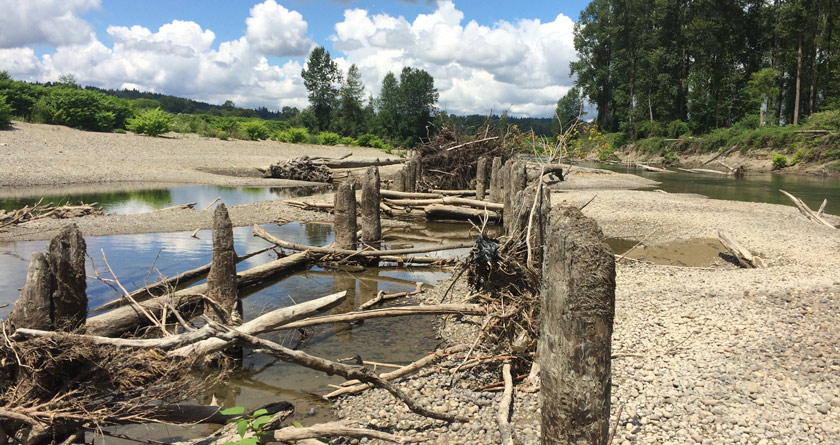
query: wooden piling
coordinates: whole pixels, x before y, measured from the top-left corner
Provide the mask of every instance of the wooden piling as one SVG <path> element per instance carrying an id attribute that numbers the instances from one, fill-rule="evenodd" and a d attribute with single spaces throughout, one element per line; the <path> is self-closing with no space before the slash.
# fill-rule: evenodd
<path id="1" fill-rule="evenodd" d="M 414 192 L 418 192 L 421 191 L 422 178 L 423 174 L 423 165 L 421 155 L 420 157 L 419 153 L 415 155 L 415 167 L 414 171 L 415 175 L 414 182 Z"/>
<path id="2" fill-rule="evenodd" d="M 214 210 L 213 239 L 212 261 L 207 280 L 207 297 L 214 303 L 212 308 L 205 311 L 205 315 L 212 320 L 221 323 L 232 325 L 239 325 L 242 321 L 241 312 L 236 309 L 239 303 L 238 294 L 236 268 L 237 257 L 234 248 L 233 230 L 228 211 L 224 203 L 220 203 Z"/>
<path id="3" fill-rule="evenodd" d="M 342 182 L 337 189 L 335 194 L 334 213 L 335 247 L 341 249 L 355 249 L 357 242 L 356 198 L 355 193 L 355 182 Z"/>
<path id="4" fill-rule="evenodd" d="M 477 163 L 476 176 L 476 199 L 483 200 L 485 196 L 487 176 L 487 157 L 480 157 Z"/>
<path id="5" fill-rule="evenodd" d="M 491 202 L 501 202 L 501 196 L 500 175 L 500 171 L 502 163 L 501 161 L 501 157 L 493 157 L 490 175 L 490 185 L 489 198 Z"/>
<path id="6" fill-rule="evenodd" d="M 398 170 L 394 175 L 391 190 L 401 192 L 407 191 L 405 190 L 406 176 L 406 167 L 404 166 Z"/>
<path id="7" fill-rule="evenodd" d="M 512 169 L 512 164 L 515 162 L 512 158 L 507 160 L 501 170 L 501 185 L 502 201 L 504 205 L 503 216 L 503 227 L 506 234 L 509 226 L 509 221 L 512 217 L 513 209 L 511 205 L 512 201 L 512 198 L 510 194 L 511 187 L 510 182 L 510 173 Z"/>
<path id="8" fill-rule="evenodd" d="M 406 164 L 405 179 L 405 192 L 415 192 L 416 190 L 417 169 L 418 165 L 415 159 L 411 158 Z"/>
<path id="9" fill-rule="evenodd" d="M 522 233 L 521 239 L 526 239 L 526 248 L 530 251 L 527 259 L 529 268 L 541 269 L 542 263 L 546 224 L 548 220 L 549 211 L 551 207 L 550 194 L 546 187 L 538 183 L 528 186 L 522 191 L 518 192 L 514 201 L 518 203 L 512 215 L 510 233 Z M 540 192 L 540 197 L 535 196 L 538 188 Z"/>
<path id="10" fill-rule="evenodd" d="M 541 431 L 543 444 L 604 444 L 608 443 L 611 387 L 611 342 L 615 305 L 615 261 L 614 256 L 596 222 L 584 216 L 576 207 L 553 208 L 549 216 L 541 293 L 541 324 L 538 354 L 541 373 Z"/>
<path id="11" fill-rule="evenodd" d="M 86 273 L 85 266 L 86 244 L 80 231 L 74 223 L 63 228 L 58 235 L 49 242 L 47 250 L 48 261 L 54 280 L 54 285 L 52 293 L 52 314 L 54 329 L 70 331 L 84 325 L 87 317 L 88 299 L 86 293 Z"/>
<path id="12" fill-rule="evenodd" d="M 28 270 L 25 284 L 8 318 L 14 328 L 26 328 L 44 330 L 52 330 L 53 326 L 51 311 L 52 292 L 55 281 L 47 258 L 42 252 L 33 252 Z"/>

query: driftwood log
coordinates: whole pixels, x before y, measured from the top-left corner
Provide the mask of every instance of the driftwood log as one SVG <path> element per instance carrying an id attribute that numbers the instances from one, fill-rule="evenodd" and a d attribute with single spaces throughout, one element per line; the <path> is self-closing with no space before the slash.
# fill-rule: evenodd
<path id="1" fill-rule="evenodd" d="M 718 232 L 719 240 L 728 251 L 736 258 L 740 265 L 746 268 L 762 268 L 766 267 L 765 262 L 760 258 L 754 255 L 746 248 L 736 241 L 728 234 L 724 232 Z"/>
<path id="2" fill-rule="evenodd" d="M 501 218 L 497 212 L 490 210 L 482 210 L 457 206 L 449 205 L 434 204 L 426 207 L 423 209 L 426 215 L 427 219 L 434 220 L 466 220 L 475 222 L 479 222 L 485 217 L 490 221 L 497 221 Z"/>
<path id="3" fill-rule="evenodd" d="M 804 217 L 809 220 L 828 227 L 835 228 L 835 226 L 827 221 L 819 214 L 810 209 L 802 200 L 785 191 L 780 189 L 779 191 L 789 198 L 795 204 L 797 208 Z M 824 206 L 821 208 L 824 209 Z"/>

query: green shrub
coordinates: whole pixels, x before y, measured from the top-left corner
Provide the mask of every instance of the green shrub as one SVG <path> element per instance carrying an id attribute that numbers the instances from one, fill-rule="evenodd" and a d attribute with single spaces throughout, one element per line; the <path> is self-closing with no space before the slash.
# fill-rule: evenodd
<path id="1" fill-rule="evenodd" d="M 614 133 L 603 133 L 602 136 L 610 146 L 618 148 L 622 147 L 628 143 L 627 135 L 622 132 L 616 132 Z"/>
<path id="2" fill-rule="evenodd" d="M 307 130 L 303 128 L 292 127 L 285 130 L 280 131 L 275 134 L 275 140 L 282 142 L 291 143 L 303 143 L 307 141 L 309 136 Z"/>
<path id="3" fill-rule="evenodd" d="M 32 120 L 45 123 L 63 125 L 84 130 L 101 131 L 110 131 L 116 128 L 124 128 L 132 112 L 127 101 L 98 92 L 64 87 L 52 87 L 47 89 L 48 93 L 40 97 L 33 107 Z"/>
<path id="4" fill-rule="evenodd" d="M 356 140 L 351 137 L 342 137 L 339 142 L 339 143 L 343 145 L 350 146 L 357 145 L 357 144 Z"/>
<path id="5" fill-rule="evenodd" d="M 670 138 L 679 138 L 685 135 L 689 134 L 690 131 L 687 123 L 680 120 L 674 120 L 669 123 L 667 127 L 667 136 Z"/>
<path id="6" fill-rule="evenodd" d="M 260 140 L 268 139 L 270 133 L 268 129 L 263 122 L 259 121 L 249 121 L 242 124 L 241 129 L 246 134 L 247 139 L 255 141 Z"/>
<path id="7" fill-rule="evenodd" d="M 804 129 L 835 130 L 840 130 L 840 110 L 833 110 L 815 113 L 807 118 L 803 124 Z"/>
<path id="8" fill-rule="evenodd" d="M 318 137 L 321 144 L 326 145 L 334 145 L 338 144 L 341 138 L 338 134 L 331 132 L 321 132 Z"/>
<path id="9" fill-rule="evenodd" d="M 753 114 L 748 114 L 743 117 L 734 124 L 732 128 L 743 129 L 748 129 L 753 130 L 759 128 L 760 122 L 760 116 Z"/>
<path id="10" fill-rule="evenodd" d="M 786 156 L 775 152 L 772 156 L 772 162 L 773 170 L 778 170 L 784 168 L 788 166 L 788 161 Z"/>
<path id="11" fill-rule="evenodd" d="M 659 137 L 652 137 L 637 141 L 639 151 L 643 153 L 655 155 L 664 155 L 667 151 L 668 144 L 663 138 Z"/>
<path id="12" fill-rule="evenodd" d="M 665 135 L 665 131 L 664 127 L 661 122 L 655 121 L 643 121 L 638 123 L 636 127 L 637 133 L 637 137 L 640 138 L 661 137 Z"/>
<path id="13" fill-rule="evenodd" d="M 376 135 L 368 133 L 367 133 L 362 135 L 357 138 L 357 141 L 360 146 L 367 147 L 371 147 L 371 141 L 376 139 L 380 139 Z"/>
<path id="14" fill-rule="evenodd" d="M 38 99 L 47 93 L 47 89 L 39 85 L 32 85 L 28 83 L 20 81 L 16 81 L 0 73 L 0 95 L 6 96 L 6 103 L 11 106 L 11 112 L 12 116 L 16 116 L 27 120 L 31 119 L 33 108 Z"/>
<path id="15" fill-rule="evenodd" d="M 313 145 L 316 145 L 321 144 L 321 140 L 318 135 L 310 134 L 308 134 L 305 143 Z"/>
<path id="16" fill-rule="evenodd" d="M 668 152 L 662 155 L 662 162 L 667 165 L 673 164 L 679 162 L 679 157 L 674 152 L 670 151 L 668 151 Z"/>
<path id="17" fill-rule="evenodd" d="M 228 138 L 229 137 L 238 138 L 241 130 L 240 123 L 236 118 L 230 117 L 224 117 L 215 119 L 211 122 L 214 127 L 220 132 L 224 132 Z"/>
<path id="18" fill-rule="evenodd" d="M 126 134 L 126 130 L 121 128 L 116 128 L 118 129 L 114 129 L 114 133 L 121 134 Z"/>
<path id="19" fill-rule="evenodd" d="M 7 127 L 11 124 L 12 109 L 11 105 L 7 104 L 5 96 L 0 95 L 0 130 Z"/>
<path id="20" fill-rule="evenodd" d="M 141 113 L 135 118 L 129 120 L 128 125 L 128 129 L 139 134 L 146 134 L 154 137 L 170 131 L 172 123 L 172 116 L 158 108 Z"/>
<path id="21" fill-rule="evenodd" d="M 402 142 L 401 146 L 408 149 L 413 148 L 416 144 L 416 138 L 412 136 L 407 136 Z"/>
<path id="22" fill-rule="evenodd" d="M 227 140 L 229 139 L 229 135 L 227 131 L 221 130 L 222 131 L 218 131 L 217 135 L 218 139 L 223 140 Z"/>

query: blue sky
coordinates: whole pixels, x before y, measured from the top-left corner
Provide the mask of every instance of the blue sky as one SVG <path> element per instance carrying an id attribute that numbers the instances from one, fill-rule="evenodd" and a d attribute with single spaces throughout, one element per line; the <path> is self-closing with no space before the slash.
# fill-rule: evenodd
<path id="1" fill-rule="evenodd" d="M 569 60 L 573 60 L 572 27 L 586 1 L 479 2 L 458 0 L 382 2 L 342 0 L 189 1 L 43 0 L 0 0 L 2 10 L 11 12 L 0 19 L 0 69 L 19 79 L 44 81 L 56 79 L 61 74 L 72 73 L 81 83 L 110 88 L 136 88 L 220 103 L 230 98 L 240 106 L 265 106 L 274 110 L 286 105 L 304 107 L 307 103 L 300 73 L 309 51 L 318 44 L 326 47 L 344 71 L 352 63 L 358 65 L 369 94 L 377 95 L 384 74 L 408 66 L 425 69 L 434 77 L 440 93 L 440 108 L 459 114 L 509 110 L 514 115 L 550 116 L 555 102 L 573 84 L 568 73 Z"/>

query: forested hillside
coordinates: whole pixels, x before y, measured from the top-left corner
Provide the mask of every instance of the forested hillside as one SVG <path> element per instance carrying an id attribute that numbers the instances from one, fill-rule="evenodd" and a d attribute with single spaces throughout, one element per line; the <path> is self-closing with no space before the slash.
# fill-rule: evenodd
<path id="1" fill-rule="evenodd" d="M 575 46 L 580 59 L 570 65 L 583 95 L 597 108 L 596 122 L 607 132 L 623 131 L 632 138 L 663 135 L 668 124 L 674 121 L 685 122 L 692 134 L 701 134 L 746 120 L 755 121 L 755 125 L 796 124 L 805 117 L 822 110 L 837 108 L 840 90 L 840 33 L 835 29 L 840 13 L 840 3 L 833 0 L 639 0 L 635 1 L 593 0 L 583 11 L 575 28 Z"/>

